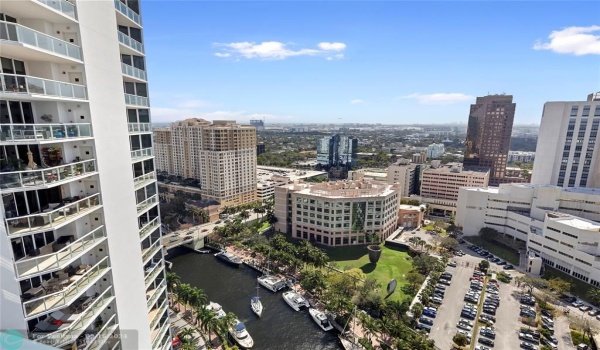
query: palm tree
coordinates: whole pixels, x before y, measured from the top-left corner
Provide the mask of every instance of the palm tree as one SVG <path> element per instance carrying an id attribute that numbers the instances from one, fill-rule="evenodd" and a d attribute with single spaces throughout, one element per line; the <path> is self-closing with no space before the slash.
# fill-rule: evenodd
<path id="1" fill-rule="evenodd" d="M 196 214 L 203 224 L 204 223 L 209 222 L 210 218 L 206 210 L 202 209 L 197 209 Z"/>
<path id="2" fill-rule="evenodd" d="M 182 342 L 185 343 L 192 342 L 190 341 L 194 338 L 193 337 L 194 330 L 191 328 L 185 327 L 187 328 L 183 328 L 179 333 L 179 337 L 180 337 Z"/>
<path id="3" fill-rule="evenodd" d="M 257 214 L 261 214 L 261 219 L 262 217 L 262 213 L 263 215 L 266 211 L 266 209 L 262 206 L 255 206 L 257 207 L 253 208 L 253 212 Z"/>
<path id="4" fill-rule="evenodd" d="M 187 311 L 187 306 L 189 303 L 191 299 L 192 287 L 188 284 L 181 284 L 177 290 L 177 296 L 178 302 L 183 303 L 184 307 L 184 310 Z"/>
<path id="5" fill-rule="evenodd" d="M 189 304 L 194 308 L 206 305 L 208 301 L 208 297 L 202 289 L 193 286 L 190 292 Z"/>
<path id="6" fill-rule="evenodd" d="M 172 272 L 168 272 L 166 273 L 167 287 L 169 293 L 174 293 L 176 290 L 181 281 L 179 276 L 176 273 Z"/>
<path id="7" fill-rule="evenodd" d="M 248 219 L 250 216 L 250 212 L 249 214 L 248 210 L 242 210 L 244 211 L 240 212 L 239 216 L 244 220 Z"/>
<path id="8" fill-rule="evenodd" d="M 229 342 L 229 337 L 227 337 L 227 334 L 229 330 L 229 328 L 233 326 L 235 321 L 237 318 L 237 316 L 231 312 L 228 312 L 225 317 L 222 318 L 218 320 L 219 322 L 219 330 L 218 332 L 224 342 L 226 341 Z"/>
<path id="9" fill-rule="evenodd" d="M 425 247 L 426 252 L 428 252 L 429 253 L 432 248 L 433 250 L 433 246 L 430 244 L 425 244 L 424 249 Z"/>

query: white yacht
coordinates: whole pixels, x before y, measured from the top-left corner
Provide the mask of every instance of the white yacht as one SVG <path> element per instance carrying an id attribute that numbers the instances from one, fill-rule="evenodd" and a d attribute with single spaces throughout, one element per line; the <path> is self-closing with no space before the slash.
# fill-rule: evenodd
<path id="1" fill-rule="evenodd" d="M 310 307 L 310 305 L 308 301 L 298 293 L 294 291 L 289 291 L 284 293 L 283 292 L 283 297 L 287 304 L 291 307 L 296 311 L 299 311 L 301 307 Z"/>
<path id="2" fill-rule="evenodd" d="M 258 283 L 267 289 L 273 292 L 277 292 L 286 287 L 286 281 L 282 278 L 272 275 L 264 275 L 262 276 L 257 278 Z"/>
<path id="3" fill-rule="evenodd" d="M 260 302 L 259 294 L 259 290 L 260 288 L 257 282 L 256 290 L 257 288 L 257 295 L 251 298 L 251 308 L 254 313 L 258 316 L 261 317 L 263 310 L 263 306 L 261 300 Z"/>
<path id="4" fill-rule="evenodd" d="M 217 318 L 222 318 L 226 316 L 226 312 L 225 312 L 220 304 L 213 302 L 209 302 L 209 305 L 206 306 L 207 309 L 214 312 L 215 313 Z"/>
<path id="5" fill-rule="evenodd" d="M 339 338 L 342 344 L 342 347 L 346 350 L 366 350 L 364 349 L 366 348 L 359 344 L 356 340 L 345 337 L 343 335 L 339 335 Z"/>
<path id="6" fill-rule="evenodd" d="M 254 342 L 252 338 L 246 329 L 245 325 L 237 319 L 234 322 L 233 326 L 229 329 L 229 333 L 242 348 L 248 349 L 253 348 Z"/>
<path id="7" fill-rule="evenodd" d="M 309 308 L 309 312 L 313 320 L 325 331 L 329 331 L 333 329 L 333 327 L 327 318 L 326 314 L 323 312 L 313 308 Z"/>

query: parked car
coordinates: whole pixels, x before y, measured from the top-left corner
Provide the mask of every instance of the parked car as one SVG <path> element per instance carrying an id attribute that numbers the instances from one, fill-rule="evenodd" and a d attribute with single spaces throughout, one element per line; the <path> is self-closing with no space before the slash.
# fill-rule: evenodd
<path id="1" fill-rule="evenodd" d="M 480 329 L 480 335 L 493 339 L 495 339 L 495 333 L 492 328 L 486 327 L 485 327 Z M 490 343 L 489 345 L 491 345 Z"/>
<path id="2" fill-rule="evenodd" d="M 583 306 L 579 307 L 579 311 L 580 310 L 583 312 L 587 312 L 593 309 L 591 306 Z"/>
<path id="3" fill-rule="evenodd" d="M 577 307 L 578 308 L 584 305 L 583 304 L 581 301 L 577 300 L 571 303 L 573 304 L 570 304 L 574 307 Z"/>
<path id="4" fill-rule="evenodd" d="M 505 270 L 515 269 L 513 268 L 515 267 L 511 264 L 506 264 L 508 265 L 504 265 L 503 268 Z"/>
<path id="5" fill-rule="evenodd" d="M 419 322 L 425 324 L 429 325 L 433 325 L 434 321 L 432 319 L 425 317 L 420 317 Z"/>
<path id="6" fill-rule="evenodd" d="M 532 344 L 527 342 L 521 342 L 520 345 L 521 348 L 529 350 L 534 350 L 538 349 Z"/>
<path id="7" fill-rule="evenodd" d="M 479 337 L 478 341 L 479 343 L 493 347 L 494 345 L 494 341 L 490 339 L 483 337 Z"/>
<path id="8" fill-rule="evenodd" d="M 453 261 L 451 263 L 450 261 L 447 265 L 447 266 L 452 267 L 457 267 L 457 263 Z"/>
<path id="9" fill-rule="evenodd" d="M 592 309 L 594 310 L 589 311 L 588 315 L 593 316 L 599 315 L 600 314 L 600 310 L 596 309 Z"/>

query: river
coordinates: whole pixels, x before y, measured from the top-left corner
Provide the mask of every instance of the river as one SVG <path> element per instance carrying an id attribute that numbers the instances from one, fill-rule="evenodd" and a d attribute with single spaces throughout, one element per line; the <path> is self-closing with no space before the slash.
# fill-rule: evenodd
<path id="1" fill-rule="evenodd" d="M 312 319 L 306 309 L 296 312 L 287 305 L 282 297 L 282 292 L 273 293 L 260 286 L 259 293 L 264 309 L 262 317 L 258 318 L 250 309 L 250 298 L 256 294 L 256 277 L 260 274 L 245 265 L 239 268 L 232 267 L 217 259 L 211 254 L 197 254 L 179 248 L 173 250 L 167 259 L 173 263 L 172 270 L 180 276 L 182 282 L 203 289 L 208 296 L 209 300 L 221 304 L 226 312 L 233 312 L 246 326 L 255 343 L 253 349 L 262 350 L 313 350 L 340 349 L 335 331 L 324 332 Z"/>

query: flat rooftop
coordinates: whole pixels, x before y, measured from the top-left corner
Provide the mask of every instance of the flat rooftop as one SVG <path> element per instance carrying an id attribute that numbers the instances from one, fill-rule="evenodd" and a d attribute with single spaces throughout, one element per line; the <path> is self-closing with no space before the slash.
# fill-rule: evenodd
<path id="1" fill-rule="evenodd" d="M 596 222 L 568 214 L 562 213 L 551 212 L 547 214 L 548 219 L 552 221 L 561 223 L 565 225 L 573 227 L 578 229 L 592 231 L 600 231 L 600 224 Z"/>
<path id="2" fill-rule="evenodd" d="M 288 188 L 293 191 L 299 194 L 304 194 L 330 198 L 349 198 L 372 197 L 381 197 L 390 195 L 398 191 L 398 186 L 389 184 L 381 181 L 361 179 L 354 181 L 349 180 L 321 183 L 304 183 L 290 184 Z"/>
<path id="3" fill-rule="evenodd" d="M 262 166 L 257 166 L 257 182 L 265 184 L 276 183 L 282 182 L 273 179 L 273 176 L 278 177 L 283 177 L 288 178 L 287 182 L 291 182 L 307 178 L 314 177 L 322 175 L 327 175 L 327 172 L 321 171 L 307 170 L 299 169 L 285 168 Z"/>

